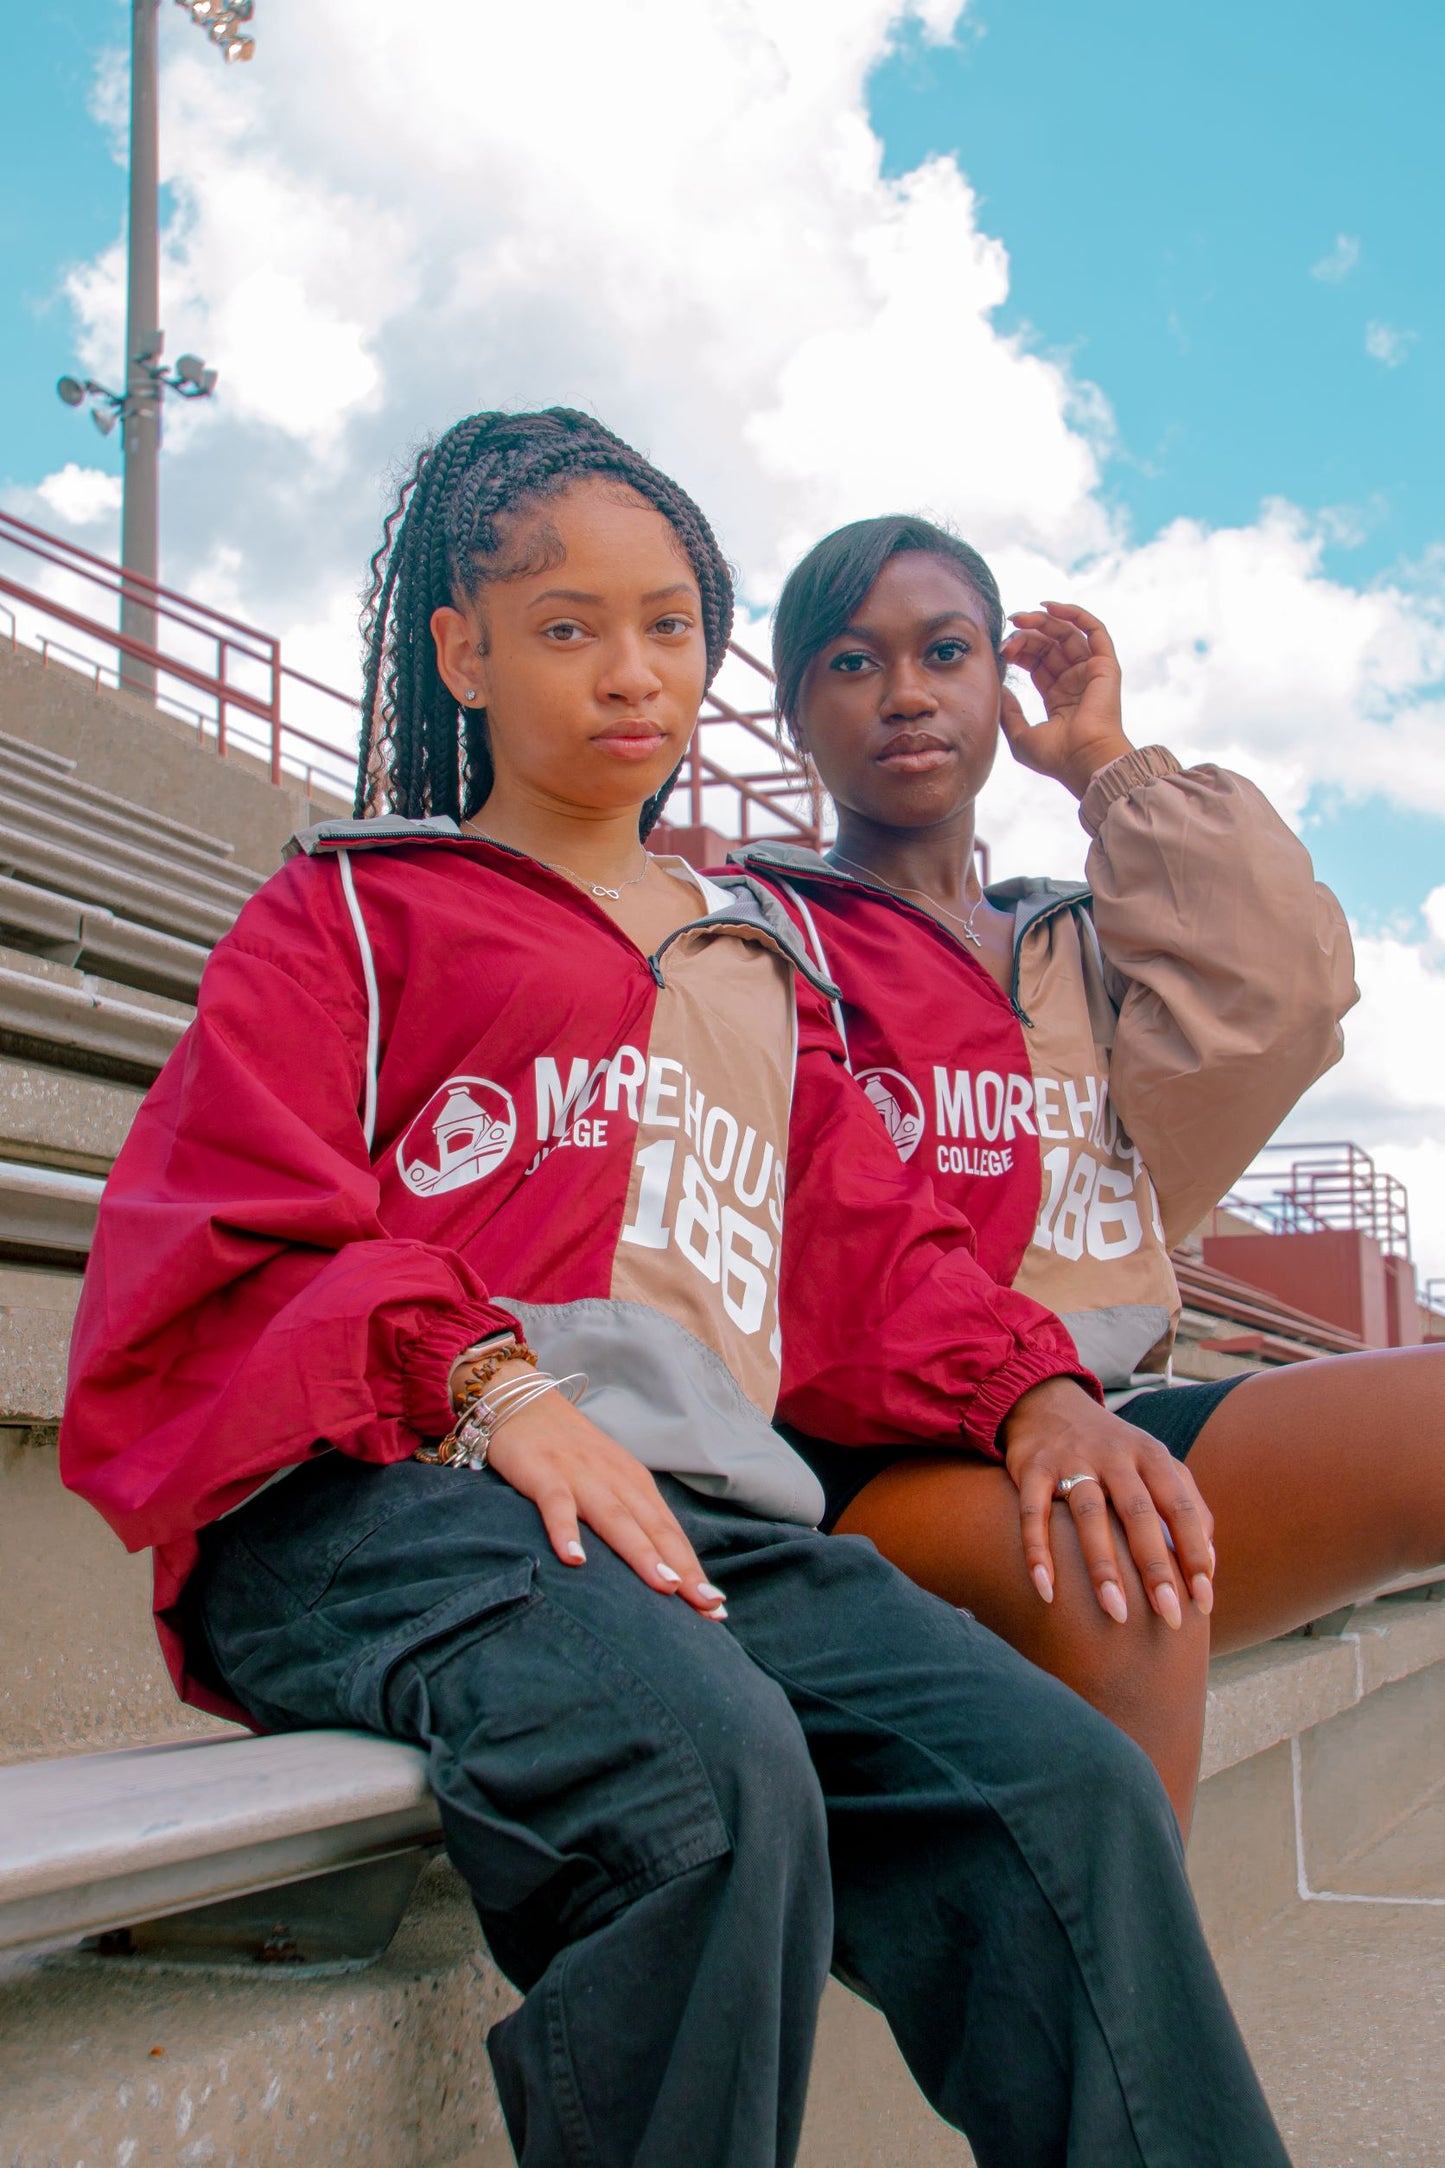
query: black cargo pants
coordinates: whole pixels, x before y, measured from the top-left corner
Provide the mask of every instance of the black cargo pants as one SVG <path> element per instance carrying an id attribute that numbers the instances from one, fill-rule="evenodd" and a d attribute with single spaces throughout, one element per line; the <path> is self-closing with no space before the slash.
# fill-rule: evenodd
<path id="1" fill-rule="evenodd" d="M 593 1535 L 582 1569 L 555 1560 L 531 1505 L 497 1478 L 408 1462 L 380 1469 L 331 1454 L 269 1489 L 207 1533 L 195 1602 L 218 1669 L 239 1701 L 267 1727 L 360 1726 L 425 1746 L 450 1854 L 471 1888 L 494 1957 L 527 1997 L 488 2043 L 510 2134 L 522 2168 L 773 2168 L 794 2159 L 818 2003 L 831 1964 L 880 2004 L 919 2083 L 940 2114 L 967 2133 L 983 2168 L 1277 2168 L 1286 2161 L 1197 1925 L 1170 1807 L 1143 1754 L 1081 1701 L 963 1615 L 911 1586 L 862 1539 L 827 1537 L 726 1509 L 664 1478 L 664 1492 L 730 1607 L 724 1626 L 648 1589 Z"/>

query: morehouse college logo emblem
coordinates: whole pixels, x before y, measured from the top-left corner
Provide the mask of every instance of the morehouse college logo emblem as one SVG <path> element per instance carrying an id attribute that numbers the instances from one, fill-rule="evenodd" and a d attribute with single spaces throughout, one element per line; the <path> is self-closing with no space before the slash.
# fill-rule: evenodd
<path id="1" fill-rule="evenodd" d="M 406 1187 L 419 1196 L 433 1196 L 465 1187 L 488 1175 L 505 1160 L 515 1140 L 517 1123 L 513 1098 L 503 1087 L 488 1079 L 460 1075 L 443 1084 L 413 1121 L 398 1147 L 397 1164 Z"/>
<path id="2" fill-rule="evenodd" d="M 910 1081 L 901 1073 L 888 1067 L 858 1073 L 857 1080 L 878 1112 L 901 1160 L 906 1162 L 915 1151 L 922 1137 L 925 1125 L 925 1114 L 922 1100 Z"/>

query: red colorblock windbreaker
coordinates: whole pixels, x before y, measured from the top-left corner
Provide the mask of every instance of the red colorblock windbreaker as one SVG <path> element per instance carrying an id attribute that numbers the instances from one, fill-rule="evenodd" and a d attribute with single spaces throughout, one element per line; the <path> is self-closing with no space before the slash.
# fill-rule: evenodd
<path id="1" fill-rule="evenodd" d="M 852 1066 L 904 1160 L 926 1172 L 940 1197 L 975 1226 L 980 1263 L 1060 1316 L 1089 1368 L 1110 1388 L 1166 1369 L 1181 1305 L 1169 1253 L 1236 1181 L 1305 1089 L 1341 1055 L 1341 1020 L 1357 997 L 1349 932 L 1337 900 L 1316 882 L 1307 851 L 1250 782 L 1212 764 L 1186 769 L 1162 746 L 1127 753 L 1093 778 L 1079 810 L 1089 837 L 1088 884 L 1022 878 L 989 888 L 990 902 L 1013 915 L 1013 984 L 1006 994 L 946 927 L 907 897 L 797 848 L 760 842 L 737 854 L 749 880 L 768 883 L 805 933 L 814 967 L 841 989 L 834 1016 Z"/>
<path id="2" fill-rule="evenodd" d="M 206 968 L 195 1020 L 143 1106 L 107 1186 L 73 1339 L 61 1472 L 133 1548 L 155 1547 L 157 1620 L 179 1689 L 202 1706 L 237 1714 L 188 1671 L 175 1608 L 203 1526 L 320 1449 L 391 1463 L 449 1429 L 448 1370 L 465 1346 L 519 1325 L 548 1370 L 588 1372 L 587 1413 L 650 1467 L 760 1513 L 811 1525 L 823 1509 L 817 1480 L 773 1427 L 773 1414 L 839 1443 L 965 1442 L 993 1454 L 998 1423 L 1029 1386 L 1056 1374 L 1089 1378 L 1059 1321 L 980 1270 L 968 1221 L 935 1198 L 923 1170 L 903 1166 L 842 1057 L 828 1009 L 785 912 L 763 888 L 702 885 L 701 916 L 647 957 L 573 884 L 532 860 L 438 821 L 335 823 L 307 833 L 293 859 L 250 901 Z"/>

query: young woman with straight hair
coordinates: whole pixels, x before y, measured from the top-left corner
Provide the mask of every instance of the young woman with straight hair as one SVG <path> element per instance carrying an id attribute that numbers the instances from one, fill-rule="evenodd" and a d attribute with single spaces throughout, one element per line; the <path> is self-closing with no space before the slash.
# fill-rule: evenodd
<path id="1" fill-rule="evenodd" d="M 1119 665 L 1104 625 L 1080 607 L 1051 601 L 1006 623 L 993 573 L 975 550 L 924 519 L 889 517 L 855 523 L 819 542 L 787 579 L 776 614 L 774 650 L 781 715 L 837 806 L 837 840 L 824 858 L 763 843 L 740 855 L 795 915 L 819 971 L 837 982 L 836 1020 L 853 1066 L 899 1149 L 975 1227 L 981 1265 L 1058 1313 L 1125 1419 L 1187 1462 L 1214 1517 L 1219 1570 L 1203 1605 L 1181 1606 L 1171 1557 L 1127 1472 L 1123 1482 L 1080 1441 L 1063 1503 L 1038 1474 L 960 1454 L 852 1453 L 796 1439 L 830 1492 L 826 1526 L 868 1535 L 908 1575 L 981 1619 L 1112 1717 L 1150 1752 L 1187 1828 L 1198 1771 L 1208 1656 L 1283 1633 L 1445 1556 L 1445 1348 L 1340 1356 L 1213 1383 L 1169 1385 L 1169 1356 L 1181 1304 L 1168 1253 L 1230 1188 L 1308 1085 L 1339 1057 L 1342 1019 L 1356 998 L 1348 927 L 1301 845 L 1249 781 L 1211 764 L 1186 769 L 1163 747 L 1134 748 L 1122 727 Z M 1018 762 L 1071 791 L 1090 839 L 1086 883 L 1021 878 L 981 888 L 975 860 L 976 811 L 1002 734 Z M 1011 664 L 1030 672 L 1048 716 L 1030 727 L 1005 678 Z"/>
<path id="2" fill-rule="evenodd" d="M 593 420 L 562 411 L 468 417 L 418 459 L 373 564 L 359 804 L 389 811 L 312 830 L 215 951 L 191 1029 L 146 1102 L 109 1182 L 77 1324 L 63 1470 L 132 1547 L 155 1546 L 157 1620 L 183 1694 L 266 1729 L 356 1725 L 424 1746 L 451 1856 L 468 1882 L 495 1957 L 526 1997 L 488 2041 L 509 2132 L 523 2168 L 767 2168 L 795 2157 L 819 1996 L 831 1965 L 877 2000 L 928 2097 L 990 2168 L 1205 2168 L 1285 2161 L 1197 1926 L 1170 1808 L 1144 1755 L 1076 1698 L 860 1544 L 820 1536 L 821 1487 L 771 1422 L 777 1408 L 808 1432 L 959 1445 L 1055 1480 L 1059 1401 L 1077 1405 L 1068 1435 L 1151 1482 L 1185 1572 L 1207 1591 L 1208 1531 L 1188 1476 L 1108 1413 L 1057 1320 L 978 1269 L 968 1228 L 895 1153 L 845 1066 L 789 919 L 763 892 L 731 895 L 643 848 L 729 638 L 731 583 L 706 521 L 678 487 Z"/>

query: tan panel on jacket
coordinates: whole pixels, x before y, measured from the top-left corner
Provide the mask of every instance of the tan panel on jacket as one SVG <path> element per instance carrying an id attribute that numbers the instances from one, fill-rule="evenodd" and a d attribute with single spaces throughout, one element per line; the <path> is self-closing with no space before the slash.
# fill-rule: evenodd
<path id="1" fill-rule="evenodd" d="M 1105 1009 L 1096 957 L 1083 953 L 1075 913 L 1064 909 L 1027 932 L 1020 960 L 1019 1002 L 1032 1024 L 1026 1033 L 1034 1079 L 1034 1109 L 1043 1179 L 1039 1220 L 1014 1281 L 1016 1288 L 1060 1314 L 1122 1306 L 1158 1309 L 1168 1318 L 1170 1335 L 1180 1310 L 1177 1286 L 1163 1244 L 1152 1186 L 1140 1154 L 1118 1120 L 1109 1092 L 1110 1052 L 1096 1037 L 1095 1018 Z M 1097 982 L 1093 1016 L 1089 1000 L 1090 980 Z"/>
<path id="2" fill-rule="evenodd" d="M 645 1069 L 633 1083 L 639 1125 L 625 1218 L 616 1252 L 610 1292 L 618 1300 L 645 1303 L 674 1319 L 720 1356 L 751 1402 L 771 1419 L 779 1391 L 781 1359 L 777 1295 L 787 1143 L 796 1032 L 792 966 L 770 945 L 743 932 L 717 928 L 685 934 L 665 951 Z"/>

